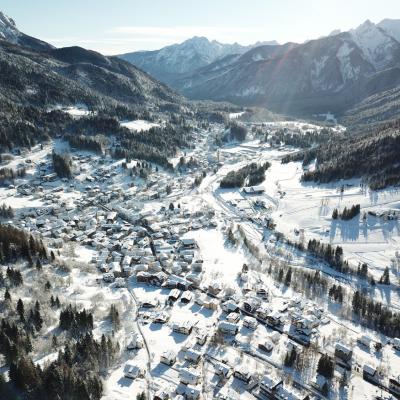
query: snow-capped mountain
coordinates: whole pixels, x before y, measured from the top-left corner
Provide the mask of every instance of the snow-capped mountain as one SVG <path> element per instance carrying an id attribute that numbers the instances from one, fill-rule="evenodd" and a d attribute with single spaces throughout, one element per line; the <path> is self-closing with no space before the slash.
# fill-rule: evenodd
<path id="1" fill-rule="evenodd" d="M 49 44 L 45 42 L 27 35 L 19 31 L 16 25 L 14 20 L 6 15 L 0 11 L 0 38 L 14 44 L 18 44 L 24 46 L 36 49 L 37 50 L 49 50 L 55 48 Z"/>
<path id="2" fill-rule="evenodd" d="M 367 60 L 374 66 L 376 70 L 380 70 L 388 66 L 392 65 L 393 61 L 399 56 L 399 42 L 388 32 L 383 28 L 372 23 L 371 21 L 367 20 L 357 28 L 350 31 L 351 36 L 354 41 L 362 51 Z"/>
<path id="3" fill-rule="evenodd" d="M 358 27 L 347 32 L 335 31 L 328 36 L 300 44 L 289 43 L 282 45 L 257 46 L 243 53 L 219 58 L 211 63 L 182 76 L 178 80 L 169 82 L 184 94 L 192 98 L 199 99 L 228 100 L 244 105 L 259 105 L 266 106 L 280 112 L 315 112 L 315 108 L 322 112 L 329 110 L 339 113 L 348 107 L 375 93 L 393 88 L 400 84 L 400 43 L 398 39 L 400 35 L 400 21 L 392 20 L 385 20 L 378 24 L 367 21 Z"/>
<path id="4" fill-rule="evenodd" d="M 231 44 L 223 44 L 215 40 L 211 41 L 204 37 L 194 37 L 179 44 L 171 45 L 155 51 L 142 51 L 124 54 L 119 57 L 134 64 L 159 79 L 167 83 L 172 83 L 179 77 L 186 74 L 191 73 L 197 69 L 210 64 L 219 59 L 235 54 L 242 54 L 252 48 L 267 43 L 259 43 L 249 46 L 243 46 L 237 43 Z M 267 42 L 270 44 L 276 44 L 276 42 Z"/>

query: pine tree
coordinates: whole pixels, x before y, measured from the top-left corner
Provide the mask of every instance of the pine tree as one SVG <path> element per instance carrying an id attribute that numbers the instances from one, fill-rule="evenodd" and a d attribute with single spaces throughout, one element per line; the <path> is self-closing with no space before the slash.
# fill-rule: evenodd
<path id="1" fill-rule="evenodd" d="M 390 280 L 389 269 L 390 268 L 386 267 L 382 276 L 379 282 L 382 284 L 386 285 L 390 285 Z"/>
<path id="2" fill-rule="evenodd" d="M 11 295 L 8 288 L 7 287 L 4 295 L 4 301 L 7 302 L 11 302 Z"/>
<path id="3" fill-rule="evenodd" d="M 20 298 L 17 303 L 17 312 L 22 322 L 23 321 L 25 320 L 24 311 L 24 305 L 22 300 Z"/>

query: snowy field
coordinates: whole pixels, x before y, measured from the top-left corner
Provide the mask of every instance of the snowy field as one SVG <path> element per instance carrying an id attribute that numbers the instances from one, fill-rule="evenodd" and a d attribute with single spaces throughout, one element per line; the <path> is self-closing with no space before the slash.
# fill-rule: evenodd
<path id="1" fill-rule="evenodd" d="M 135 120 L 133 121 L 129 121 L 121 122 L 121 126 L 125 127 L 132 131 L 148 131 L 150 128 L 159 126 L 159 124 L 150 122 L 145 120 Z"/>

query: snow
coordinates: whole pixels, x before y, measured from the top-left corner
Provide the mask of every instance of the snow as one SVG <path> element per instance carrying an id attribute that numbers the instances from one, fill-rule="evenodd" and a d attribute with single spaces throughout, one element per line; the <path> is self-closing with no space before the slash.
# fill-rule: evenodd
<path id="1" fill-rule="evenodd" d="M 129 121 L 121 122 L 121 126 L 125 127 L 132 131 L 148 131 L 150 128 L 159 126 L 159 124 L 150 122 L 145 120 L 135 120 L 133 121 Z"/>
<path id="2" fill-rule="evenodd" d="M 384 31 L 368 20 L 357 28 L 350 31 L 353 39 L 361 49 L 369 62 L 378 70 L 383 68 L 388 65 L 388 63 L 392 61 L 393 57 L 393 51 L 398 47 L 398 43 Z"/>
<path id="3" fill-rule="evenodd" d="M 245 113 L 246 112 L 238 112 L 234 113 L 229 113 L 229 119 L 237 119 Z"/>

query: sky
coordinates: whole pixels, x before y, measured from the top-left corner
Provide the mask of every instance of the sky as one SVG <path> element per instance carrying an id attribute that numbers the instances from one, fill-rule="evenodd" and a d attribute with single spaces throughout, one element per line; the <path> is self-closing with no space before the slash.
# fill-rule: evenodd
<path id="1" fill-rule="evenodd" d="M 258 41 L 301 42 L 328 34 L 335 29 L 348 30 L 356 27 L 368 19 L 376 23 L 385 18 L 400 19 L 400 0 L 207 0 L 4 0 L 0 0 L 0 10 L 15 20 L 17 26 L 22 32 L 49 42 L 58 47 L 76 45 L 95 50 L 108 55 L 140 50 L 155 50 L 170 44 L 181 42 L 193 36 L 203 36 L 225 43 L 233 43 L 250 44 Z"/>

